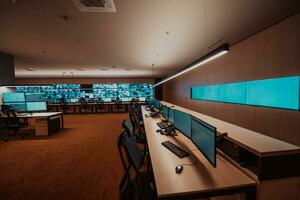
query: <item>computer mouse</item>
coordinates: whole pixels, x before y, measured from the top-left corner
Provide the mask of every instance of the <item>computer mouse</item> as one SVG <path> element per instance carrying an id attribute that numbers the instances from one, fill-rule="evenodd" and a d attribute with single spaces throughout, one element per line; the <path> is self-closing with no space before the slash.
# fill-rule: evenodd
<path id="1" fill-rule="evenodd" d="M 183 165 L 177 165 L 175 169 L 176 173 L 181 173 L 183 169 Z"/>

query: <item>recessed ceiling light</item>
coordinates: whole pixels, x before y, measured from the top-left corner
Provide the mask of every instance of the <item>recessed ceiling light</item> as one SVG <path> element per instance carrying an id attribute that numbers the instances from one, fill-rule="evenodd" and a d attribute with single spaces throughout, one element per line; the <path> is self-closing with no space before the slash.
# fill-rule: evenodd
<path id="1" fill-rule="evenodd" d="M 105 71 L 109 70 L 105 68 L 100 68 L 99 70 Z"/>
<path id="2" fill-rule="evenodd" d="M 127 68 L 123 69 L 126 71 L 131 71 L 131 69 Z"/>

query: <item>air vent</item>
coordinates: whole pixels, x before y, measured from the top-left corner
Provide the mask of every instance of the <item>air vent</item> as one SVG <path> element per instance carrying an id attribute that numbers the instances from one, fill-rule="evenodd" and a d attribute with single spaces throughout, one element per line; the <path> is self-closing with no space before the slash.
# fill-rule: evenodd
<path id="1" fill-rule="evenodd" d="M 26 67 L 28 68 L 24 68 L 25 71 L 31 71 L 29 72 L 37 71 L 37 69 Z"/>
<path id="2" fill-rule="evenodd" d="M 82 68 L 79 67 L 75 68 L 75 70 L 80 71 L 87 71 L 87 69 L 86 68 Z"/>
<path id="3" fill-rule="evenodd" d="M 16 3 L 16 0 L 0 0 L 0 3 L 4 3 L 11 4 Z"/>
<path id="4" fill-rule="evenodd" d="M 73 0 L 74 3 L 80 11 L 85 12 L 116 12 L 116 9 L 113 0 Z"/>

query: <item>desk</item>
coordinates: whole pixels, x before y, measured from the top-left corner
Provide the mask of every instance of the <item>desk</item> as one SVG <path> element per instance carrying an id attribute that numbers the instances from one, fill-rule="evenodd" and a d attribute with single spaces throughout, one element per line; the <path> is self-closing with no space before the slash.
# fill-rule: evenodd
<path id="1" fill-rule="evenodd" d="M 114 103 L 116 102 L 106 102 L 100 103 L 93 102 L 85 104 L 91 107 L 91 113 L 99 113 L 97 107 L 99 105 L 107 106 L 107 112 L 113 112 L 113 106 L 118 105 L 125 106 L 125 110 L 126 112 L 130 111 L 130 102 L 122 102 L 119 104 Z M 61 106 L 66 106 L 73 107 L 73 113 L 82 113 L 82 109 L 83 104 L 79 103 L 68 103 L 64 105 L 65 104 L 53 103 L 49 103 L 48 105 L 47 103 L 48 110 L 51 108 L 55 108 L 53 109 L 57 112 L 59 111 Z M 139 104 L 143 105 L 146 103 L 144 102 L 139 102 Z"/>
<path id="2" fill-rule="evenodd" d="M 259 133 L 218 119 L 166 102 L 162 101 L 162 104 L 167 106 L 190 114 L 216 127 L 219 132 L 225 132 L 229 135 L 224 138 L 240 149 L 250 152 L 255 161 L 249 166 L 242 166 L 233 160 L 233 163 L 251 177 L 257 182 L 257 199 L 262 200 L 279 200 L 284 199 L 295 200 L 299 200 L 299 179 L 300 171 L 299 173 L 300 161 L 300 147 Z"/>
<path id="3" fill-rule="evenodd" d="M 61 129 L 64 129 L 64 125 L 63 114 L 62 112 L 43 112 L 39 113 L 20 113 L 16 116 L 19 118 L 35 118 L 36 120 L 36 135 L 50 135 L 55 132 Z M 42 122 L 46 120 L 47 124 L 44 123 Z M 58 117 L 61 120 L 57 121 Z"/>
<path id="4" fill-rule="evenodd" d="M 175 137 L 165 136 L 155 131 L 160 128 L 155 124 L 161 120 L 144 116 L 149 113 L 143 105 L 142 110 L 144 123 L 149 151 L 157 190 L 158 198 L 161 199 L 174 199 L 178 198 L 185 199 L 193 199 L 205 197 L 210 197 L 238 193 L 246 193 L 246 199 L 256 199 L 256 182 L 245 174 L 240 170 L 222 157 L 218 155 L 217 158 L 217 168 L 213 167 L 196 147 L 192 142 L 177 131 L 178 135 Z M 181 159 L 160 144 L 167 140 L 169 140 L 174 143 L 187 150 L 192 150 L 191 155 L 188 157 Z M 175 169 L 176 165 L 193 163 L 195 160 L 199 160 L 193 166 L 185 165 L 181 174 L 176 174 Z"/>

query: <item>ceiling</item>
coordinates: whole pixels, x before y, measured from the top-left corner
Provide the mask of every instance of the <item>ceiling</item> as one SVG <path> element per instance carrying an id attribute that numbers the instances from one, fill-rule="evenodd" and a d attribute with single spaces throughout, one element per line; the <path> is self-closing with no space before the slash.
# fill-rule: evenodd
<path id="1" fill-rule="evenodd" d="M 21 78 L 88 77 L 92 78 L 103 77 L 162 77 L 188 64 L 227 41 L 231 45 L 278 21 L 295 13 L 300 10 L 299 0 L 175 0 L 114 0 L 116 13 L 80 12 L 71 0 L 16 0 L 16 4 L 0 3 L 0 51 L 14 54 L 16 58 L 16 77 Z"/>

